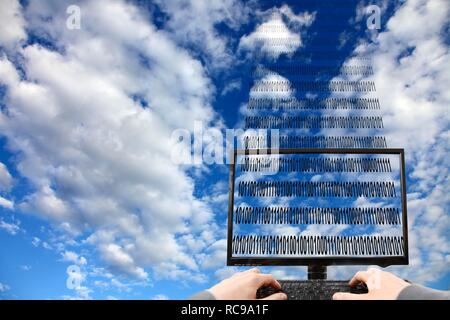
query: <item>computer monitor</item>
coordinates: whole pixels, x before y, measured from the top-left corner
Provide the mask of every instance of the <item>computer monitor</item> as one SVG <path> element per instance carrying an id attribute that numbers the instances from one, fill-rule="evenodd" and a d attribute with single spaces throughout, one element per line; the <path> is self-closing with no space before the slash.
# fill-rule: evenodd
<path id="1" fill-rule="evenodd" d="M 232 156 L 233 161 L 230 166 L 227 255 L 227 265 L 262 265 L 282 266 L 295 265 L 378 265 L 383 266 L 408 264 L 408 243 L 406 189 L 404 149 L 379 148 L 371 149 L 341 148 L 333 149 L 329 148 L 319 149 L 296 148 L 292 149 L 234 149 Z"/>

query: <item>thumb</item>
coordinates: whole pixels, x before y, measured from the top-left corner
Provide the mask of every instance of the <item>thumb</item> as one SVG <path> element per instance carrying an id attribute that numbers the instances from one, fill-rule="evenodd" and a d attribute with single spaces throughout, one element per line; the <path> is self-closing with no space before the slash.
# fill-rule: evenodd
<path id="1" fill-rule="evenodd" d="M 333 300 L 366 300 L 368 299 L 367 294 L 356 294 L 344 292 L 338 292 L 333 295 Z"/>
<path id="2" fill-rule="evenodd" d="M 279 292 L 280 293 L 276 293 L 261 299 L 258 300 L 287 300 L 287 295 L 285 293 Z"/>

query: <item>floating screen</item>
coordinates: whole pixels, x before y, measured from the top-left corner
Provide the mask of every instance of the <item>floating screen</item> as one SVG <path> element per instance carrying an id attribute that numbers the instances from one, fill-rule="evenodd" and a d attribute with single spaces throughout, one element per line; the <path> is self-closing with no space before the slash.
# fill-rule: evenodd
<path id="1" fill-rule="evenodd" d="M 261 150 L 234 150 L 234 162 L 230 167 L 230 183 L 228 229 L 228 265 L 251 265 L 370 264 L 387 265 L 408 263 L 405 178 L 403 149 L 302 149 Z"/>

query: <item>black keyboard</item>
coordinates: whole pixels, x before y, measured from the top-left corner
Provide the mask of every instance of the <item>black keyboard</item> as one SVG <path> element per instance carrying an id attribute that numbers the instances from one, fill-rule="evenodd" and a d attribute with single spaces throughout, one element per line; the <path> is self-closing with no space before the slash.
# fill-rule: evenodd
<path id="1" fill-rule="evenodd" d="M 257 290 L 257 298 L 263 298 L 278 292 L 283 292 L 287 294 L 289 300 L 331 300 L 334 293 L 339 292 L 348 292 L 358 294 L 368 293 L 367 288 L 365 284 L 361 283 L 354 287 L 350 287 L 347 281 L 319 280 L 278 280 L 282 287 L 280 291 L 270 286 L 262 287 Z"/>

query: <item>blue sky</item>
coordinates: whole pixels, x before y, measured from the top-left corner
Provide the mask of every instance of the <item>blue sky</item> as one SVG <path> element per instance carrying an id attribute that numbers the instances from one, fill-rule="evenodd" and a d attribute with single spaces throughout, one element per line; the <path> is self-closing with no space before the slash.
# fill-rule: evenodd
<path id="1" fill-rule="evenodd" d="M 226 223 L 228 166 L 223 164 L 179 165 L 171 161 L 172 133 L 179 128 L 193 132 L 195 121 L 201 121 L 205 129 L 220 130 L 243 127 L 251 82 L 252 55 L 259 54 L 269 64 L 297 57 L 339 65 L 356 63 L 362 58 L 370 58 L 375 73 L 364 80 L 375 81 L 384 123 L 383 132 L 367 131 L 367 135 L 385 135 L 389 147 L 405 147 L 407 163 L 408 205 L 410 237 L 410 265 L 389 268 L 404 278 L 441 289 L 450 288 L 449 193 L 449 116 L 450 56 L 448 48 L 448 3 L 444 1 L 332 1 L 242 2 L 237 0 L 215 1 L 27 1 L 7 0 L 0 3 L 0 286 L 0 299 L 182 299 L 217 282 L 237 270 L 226 266 Z M 269 40 L 257 34 L 258 27 L 274 23 L 294 45 L 270 51 Z M 367 30 L 365 7 L 375 3 L 381 10 L 381 30 Z M 265 268 L 279 278 L 300 278 L 305 276 L 304 267 Z M 81 9 L 81 29 L 67 29 L 67 7 L 74 4 Z M 345 279 L 361 267 L 330 268 L 329 277 Z M 68 266 L 76 266 L 77 272 L 71 276 L 80 282 L 76 289 L 68 289 Z M 343 130 L 323 129 L 309 134 L 323 135 L 352 134 Z M 326 74 L 321 81 L 352 79 L 338 74 Z"/>

